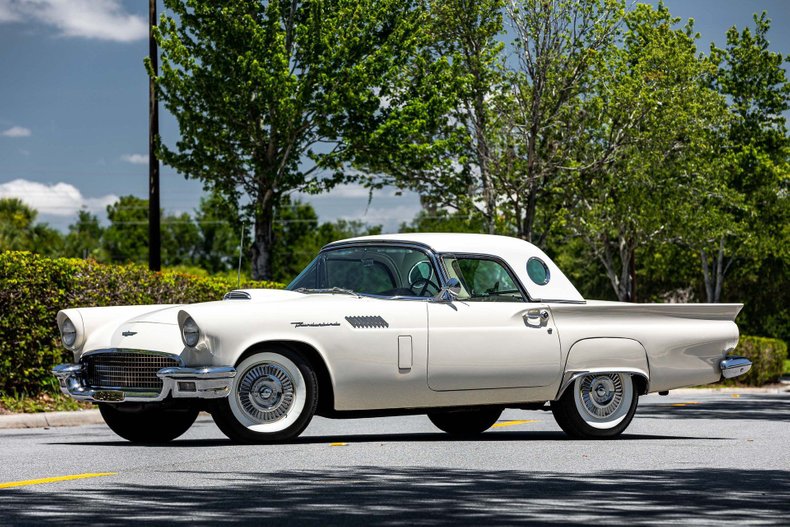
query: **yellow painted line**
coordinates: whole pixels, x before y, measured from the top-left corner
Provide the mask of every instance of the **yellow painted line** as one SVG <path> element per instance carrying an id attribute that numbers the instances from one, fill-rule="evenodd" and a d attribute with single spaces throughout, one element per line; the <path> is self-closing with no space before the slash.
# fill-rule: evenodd
<path id="1" fill-rule="evenodd" d="M 690 402 L 675 403 L 670 406 L 677 407 L 683 407 L 693 405 L 697 405 L 701 404 L 700 402 L 692 401 Z"/>
<path id="2" fill-rule="evenodd" d="M 496 428 L 512 426 L 530 423 L 538 422 L 538 420 L 512 420 L 508 421 L 498 422 L 493 425 L 492 424 L 492 428 Z"/>
<path id="3" fill-rule="evenodd" d="M 734 398 L 740 398 L 741 395 L 739 394 L 731 394 L 731 397 Z"/>
<path id="4" fill-rule="evenodd" d="M 329 447 L 337 447 L 348 446 L 348 443 L 340 442 L 336 442 L 334 443 L 330 443 Z"/>
<path id="5" fill-rule="evenodd" d="M 20 481 L 0 483 L 0 489 L 5 488 L 19 487 L 33 485 L 52 483 L 74 480 L 110 476 L 116 475 L 116 472 L 109 472 L 105 473 L 88 473 L 55 477 Z"/>

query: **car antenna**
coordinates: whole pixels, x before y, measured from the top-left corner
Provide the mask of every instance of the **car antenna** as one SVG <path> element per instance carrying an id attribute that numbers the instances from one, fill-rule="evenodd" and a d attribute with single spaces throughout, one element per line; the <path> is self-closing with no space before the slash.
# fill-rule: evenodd
<path id="1" fill-rule="evenodd" d="M 246 223 L 242 222 L 239 250 L 238 270 L 237 275 L 237 288 L 240 288 L 240 275 L 242 259 L 242 255 L 244 239 L 244 235 Z"/>

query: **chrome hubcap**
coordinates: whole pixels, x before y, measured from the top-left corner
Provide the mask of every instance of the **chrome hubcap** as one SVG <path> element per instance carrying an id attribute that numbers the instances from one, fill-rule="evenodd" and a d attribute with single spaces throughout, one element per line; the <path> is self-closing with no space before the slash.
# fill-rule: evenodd
<path id="1" fill-rule="evenodd" d="M 294 385 L 288 372 L 278 364 L 270 363 L 256 365 L 245 372 L 240 382 L 237 395 L 240 405 L 249 416 L 260 423 L 266 423 L 276 421 L 286 416 L 293 403 L 295 395 Z"/>
<path id="2" fill-rule="evenodd" d="M 594 417 L 603 418 L 609 417 L 617 411 L 621 404 L 623 399 L 623 387 L 620 376 L 615 374 L 585 376 L 580 384 L 580 393 L 584 408 L 588 412 Z"/>

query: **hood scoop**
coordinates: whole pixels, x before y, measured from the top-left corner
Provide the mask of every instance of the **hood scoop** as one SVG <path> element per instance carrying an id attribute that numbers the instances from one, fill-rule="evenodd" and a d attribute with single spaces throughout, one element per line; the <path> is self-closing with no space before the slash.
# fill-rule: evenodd
<path id="1" fill-rule="evenodd" d="M 252 297 L 251 294 L 245 291 L 238 290 L 234 290 L 229 292 L 223 296 L 223 300 L 251 300 Z"/>

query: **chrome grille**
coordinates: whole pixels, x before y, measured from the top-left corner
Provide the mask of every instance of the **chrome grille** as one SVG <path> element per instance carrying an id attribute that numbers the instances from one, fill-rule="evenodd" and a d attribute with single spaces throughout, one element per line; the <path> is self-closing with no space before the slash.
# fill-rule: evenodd
<path id="1" fill-rule="evenodd" d="M 178 359 L 171 356 L 150 353 L 124 352 L 113 352 L 92 354 L 83 358 L 82 361 L 85 366 L 85 376 L 86 384 L 92 388 L 119 388 L 132 390 L 161 391 L 164 382 L 155 375 L 160 369 L 168 367 L 176 367 L 180 365 Z"/>

